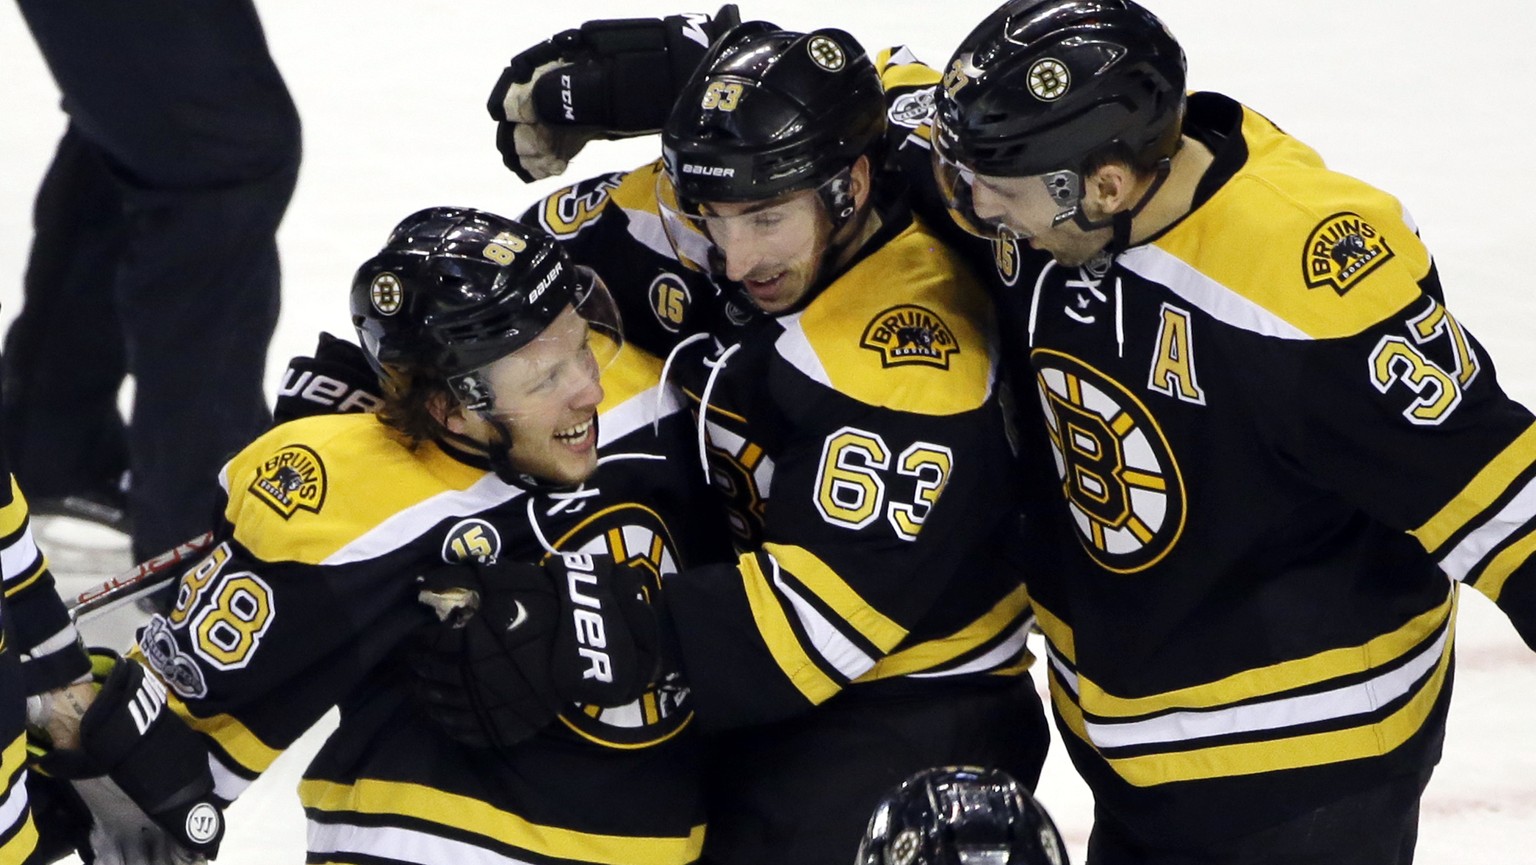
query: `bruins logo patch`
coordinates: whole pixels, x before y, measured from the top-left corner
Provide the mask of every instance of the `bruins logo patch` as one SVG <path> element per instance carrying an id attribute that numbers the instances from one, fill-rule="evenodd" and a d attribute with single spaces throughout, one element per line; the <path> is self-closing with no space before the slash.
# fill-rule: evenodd
<path id="1" fill-rule="evenodd" d="M 389 316 L 398 312 L 403 304 L 403 292 L 401 284 L 397 276 L 389 272 L 385 272 L 375 276 L 370 285 L 370 301 L 374 308 L 382 315 Z"/>
<path id="2" fill-rule="evenodd" d="M 1395 255 L 1381 234 L 1356 213 L 1342 212 L 1327 218 L 1310 233 L 1304 251 L 1304 266 L 1306 282 L 1309 288 L 1330 287 L 1341 296 Z"/>
<path id="3" fill-rule="evenodd" d="M 905 364 L 920 364 L 948 369 L 950 356 L 961 351 L 954 333 L 937 314 L 921 306 L 907 304 L 890 308 L 878 314 L 865 329 L 860 342 L 861 347 L 880 352 L 884 368 Z"/>
<path id="4" fill-rule="evenodd" d="M 672 737 L 691 721 L 693 714 L 687 688 L 678 672 L 670 671 L 635 702 L 616 707 L 575 704 L 560 715 L 561 722 L 575 734 L 611 747 L 638 748 L 656 744 Z M 648 573 L 658 589 L 661 580 L 679 569 L 674 542 L 660 517 L 650 509 L 634 504 L 620 504 L 592 514 L 552 544 L 563 553 L 580 553 L 611 556 L 617 565 L 637 568 Z"/>
<path id="5" fill-rule="evenodd" d="M 250 492 L 286 519 L 300 510 L 318 513 L 323 506 L 327 487 L 326 472 L 322 461 L 314 451 L 303 445 L 289 445 L 282 448 L 259 467 L 256 478 L 249 487 Z"/>
<path id="6" fill-rule="evenodd" d="M 1122 574 L 1136 573 L 1157 563 L 1174 547 L 1182 533 L 1188 506 L 1178 464 L 1154 417 L 1130 391 L 1078 359 L 1049 350 L 1037 350 L 1032 356 L 1048 434 L 1066 502 L 1086 552 L 1105 569 Z"/>

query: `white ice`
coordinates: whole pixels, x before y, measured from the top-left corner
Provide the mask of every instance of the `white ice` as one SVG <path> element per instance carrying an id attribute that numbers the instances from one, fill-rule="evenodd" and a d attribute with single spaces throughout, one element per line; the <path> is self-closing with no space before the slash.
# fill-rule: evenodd
<path id="1" fill-rule="evenodd" d="M 1506 390 L 1536 407 L 1536 292 L 1527 284 L 1536 180 L 1531 164 L 1536 66 L 1529 58 L 1536 31 L 1536 6 L 1514 0 L 1488 0 L 1466 6 L 1385 0 L 1148 0 L 1187 48 L 1192 88 L 1220 90 L 1244 101 L 1322 152 L 1333 166 L 1391 191 L 1409 207 L 1438 262 L 1451 308 L 1492 354 Z M 524 186 L 501 167 L 482 103 L 506 58 L 532 41 L 590 18 L 646 16 L 686 10 L 653 0 L 569 0 L 565 3 L 373 0 L 259 1 L 269 41 L 304 118 L 305 152 L 300 184 L 281 232 L 285 310 L 269 358 L 269 389 L 289 355 L 308 352 L 319 329 L 348 334 L 345 295 L 352 269 L 374 251 L 394 221 L 421 206 L 461 203 L 513 214 L 559 182 Z M 1430 865 L 1536 862 L 1536 661 L 1497 610 L 1473 592 L 1465 592 L 1455 699 L 1446 754 L 1425 798 L 1418 861 Z M 63 125 L 54 86 L 13 3 L 0 4 L 0 326 L 16 314 L 27 251 L 32 198 Z M 936 66 L 994 4 L 992 0 L 920 3 L 915 0 L 741 0 L 746 14 L 800 29 L 840 25 L 870 49 L 903 42 Z M 304 828 L 294 789 L 303 760 L 298 747 L 234 806 L 220 865 L 302 861 Z M 1038 792 L 1069 838 L 1073 860 L 1081 863 L 1092 801 L 1057 748 Z M 639 164 L 655 155 L 654 141 L 635 141 L 593 147 L 572 166 L 570 178 Z"/>

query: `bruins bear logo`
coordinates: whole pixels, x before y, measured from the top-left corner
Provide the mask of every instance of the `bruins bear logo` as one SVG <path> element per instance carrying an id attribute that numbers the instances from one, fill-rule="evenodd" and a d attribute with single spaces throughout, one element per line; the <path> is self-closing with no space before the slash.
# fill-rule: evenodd
<path id="1" fill-rule="evenodd" d="M 256 477 L 248 488 L 250 492 L 286 519 L 300 510 L 318 513 L 323 506 L 326 492 L 326 472 L 323 462 L 314 451 L 304 445 L 289 445 L 282 448 L 259 467 Z"/>
<path id="2" fill-rule="evenodd" d="M 952 330 L 937 314 L 921 306 L 906 304 L 887 309 L 876 316 L 865 329 L 859 344 L 864 348 L 879 352 L 885 367 L 914 363 L 948 369 L 950 355 L 958 353 L 960 348 Z"/>

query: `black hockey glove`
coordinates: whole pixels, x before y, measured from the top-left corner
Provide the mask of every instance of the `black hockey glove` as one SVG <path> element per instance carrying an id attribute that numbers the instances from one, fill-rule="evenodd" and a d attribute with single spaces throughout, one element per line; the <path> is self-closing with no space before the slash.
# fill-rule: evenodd
<path id="1" fill-rule="evenodd" d="M 214 794 L 207 747 L 199 736 L 166 706 L 166 688 L 139 663 L 123 659 L 108 650 L 92 649 L 94 673 L 100 683 L 100 691 L 80 721 L 80 749 L 44 750 L 34 761 L 43 785 L 67 781 L 70 789 L 57 789 L 44 799 L 54 803 L 52 819 L 62 819 L 71 809 L 59 803 L 76 803 L 89 813 L 88 848 L 81 857 L 98 865 L 152 865 L 201 862 L 216 855 L 225 830 L 220 801 Z M 53 834 L 48 826 L 38 826 L 43 837 Z"/>
<path id="2" fill-rule="evenodd" d="M 623 705 L 639 698 L 658 677 L 661 665 L 658 618 L 650 600 L 655 587 L 643 570 L 616 565 L 610 557 L 579 554 L 553 557 L 547 567 L 556 580 L 562 608 L 553 655 L 553 672 L 558 692 L 572 701 L 607 707 Z"/>
<path id="3" fill-rule="evenodd" d="M 274 423 L 281 423 L 301 417 L 322 414 L 376 411 L 382 404 L 381 391 L 377 374 L 370 365 L 362 349 L 351 342 L 321 331 L 314 357 L 296 356 L 291 359 L 281 381 L 273 411 Z"/>
<path id="4" fill-rule="evenodd" d="M 506 166 L 526 183 L 560 174 L 588 141 L 653 133 L 660 130 L 677 95 L 713 41 L 741 20 L 735 4 L 725 4 L 713 18 L 697 12 L 659 19 L 614 19 L 590 21 L 575 29 L 567 30 L 516 55 L 502 73 L 487 101 L 488 111 L 498 123 L 497 144 Z"/>
<path id="5" fill-rule="evenodd" d="M 455 740 L 478 748 L 508 748 L 530 737 L 554 721 L 566 701 L 556 692 L 551 673 L 550 653 L 558 623 L 559 604 L 549 574 L 538 565 L 509 562 L 441 564 L 421 577 L 419 599 L 434 610 L 438 620 L 423 630 L 407 661 L 414 674 L 414 696 L 434 722 Z"/>
<path id="6" fill-rule="evenodd" d="M 506 562 L 443 565 L 422 576 L 420 599 L 435 611 L 438 621 L 426 629 L 409 659 L 415 682 L 413 693 L 428 715 L 453 739 L 475 747 L 507 748 L 527 739 L 554 721 L 562 709 L 574 702 L 613 707 L 636 700 L 656 678 L 660 666 L 656 617 L 648 602 L 650 587 L 644 572 L 615 566 L 607 557 L 568 555 L 543 566 Z"/>

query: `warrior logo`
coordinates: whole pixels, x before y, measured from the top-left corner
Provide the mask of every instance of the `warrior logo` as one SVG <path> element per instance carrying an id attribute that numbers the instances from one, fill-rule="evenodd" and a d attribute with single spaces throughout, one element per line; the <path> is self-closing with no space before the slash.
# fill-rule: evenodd
<path id="1" fill-rule="evenodd" d="M 635 567 L 648 573 L 657 589 L 661 580 L 679 569 L 675 546 L 661 518 L 651 510 L 635 504 L 620 504 L 592 514 L 553 543 L 562 554 L 610 555 L 616 566 Z M 562 713 L 559 719 L 577 735 L 612 747 L 635 748 L 656 744 L 675 735 L 693 718 L 688 691 L 677 672 L 671 671 L 635 702 L 610 708 L 577 703 Z"/>
<path id="2" fill-rule="evenodd" d="M 923 307 L 912 305 L 900 305 L 886 310 L 877 315 L 866 328 L 860 342 L 861 347 L 881 353 L 883 367 L 914 363 L 948 369 L 949 356 L 961 350 L 951 330 L 938 315 Z"/>
<path id="3" fill-rule="evenodd" d="M 1312 231 L 1306 242 L 1303 258 L 1306 283 L 1310 289 L 1327 286 L 1342 296 L 1373 271 L 1392 258 L 1394 254 L 1381 234 L 1356 214 L 1343 211 L 1327 218 Z"/>
<path id="4" fill-rule="evenodd" d="M 1049 102 L 1054 101 L 1066 94 L 1070 87 L 1071 80 L 1068 68 L 1061 62 L 1053 58 L 1044 58 L 1035 62 L 1028 71 L 1027 76 L 1028 89 L 1032 95 L 1040 101 Z"/>
<path id="5" fill-rule="evenodd" d="M 1170 551 L 1182 533 L 1187 505 L 1181 474 L 1165 438 L 1147 409 L 1130 392 L 1095 369 L 1067 355 L 1043 349 L 1033 352 L 1038 388 L 1058 472 L 1067 503 L 1087 553 L 1105 569 L 1122 574 L 1135 573 L 1153 565 Z"/>
<path id="6" fill-rule="evenodd" d="M 323 505 L 326 491 L 326 473 L 322 462 L 314 451 L 304 445 L 289 445 L 282 448 L 259 467 L 256 479 L 248 486 L 251 493 L 288 520 L 298 509 L 318 513 Z"/>
<path id="7" fill-rule="evenodd" d="M 398 277 L 392 273 L 386 272 L 377 275 L 372 281 L 370 288 L 370 299 L 373 306 L 381 315 L 389 316 L 398 312 L 403 304 L 403 291 Z"/>
<path id="8" fill-rule="evenodd" d="M 843 68 L 846 62 L 846 55 L 842 47 L 835 41 L 825 36 L 818 35 L 809 40 L 807 47 L 808 54 L 816 65 L 829 72 L 835 72 Z"/>

